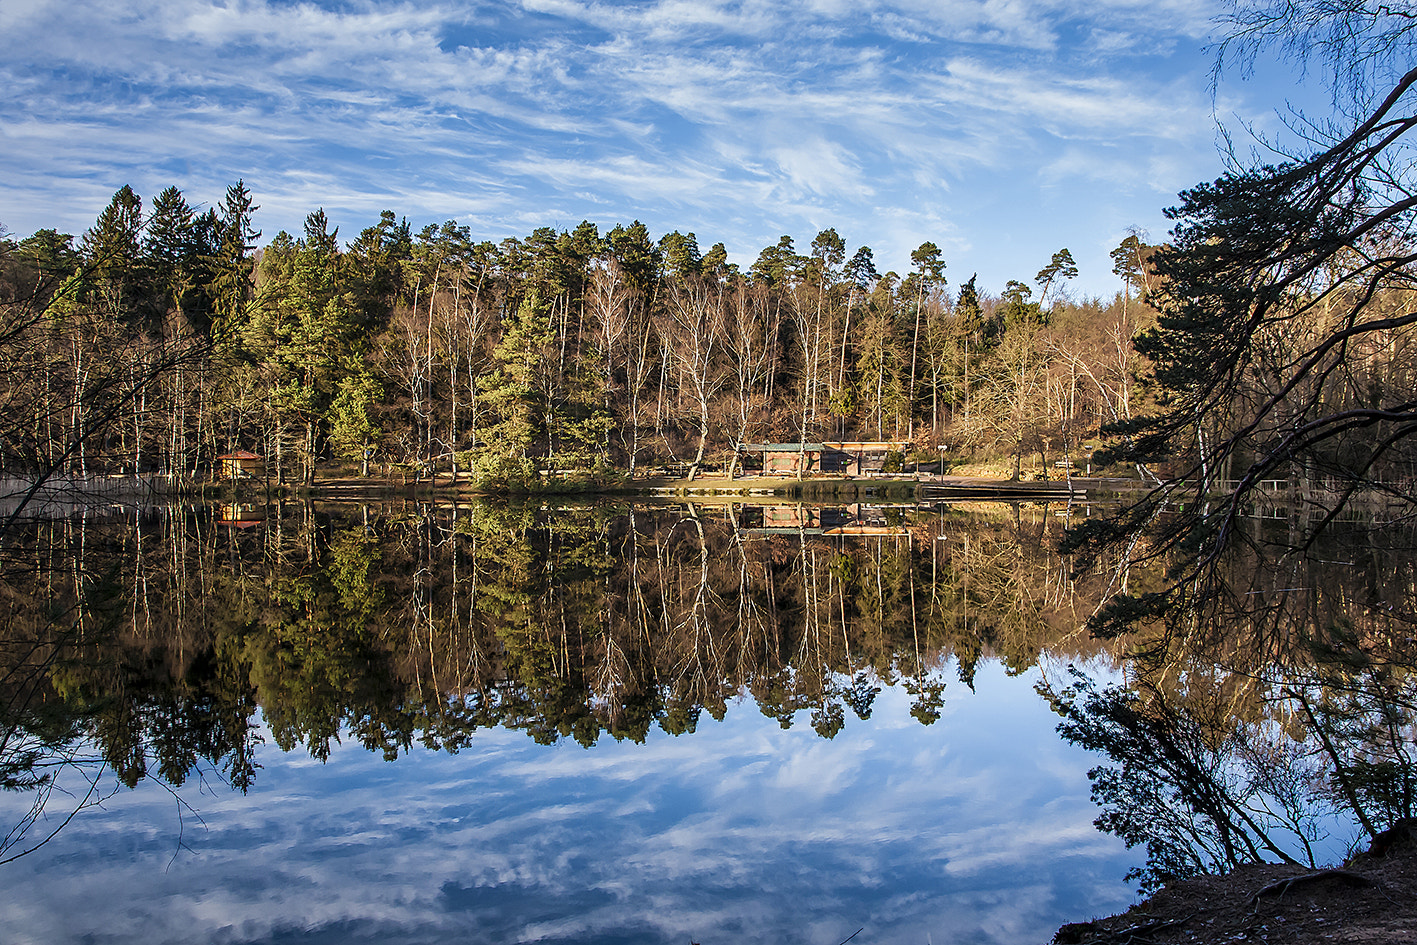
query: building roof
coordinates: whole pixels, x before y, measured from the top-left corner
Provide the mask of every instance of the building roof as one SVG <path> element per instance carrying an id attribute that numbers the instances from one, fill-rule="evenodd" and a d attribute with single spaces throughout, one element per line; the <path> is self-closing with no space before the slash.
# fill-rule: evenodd
<path id="1" fill-rule="evenodd" d="M 810 442 L 804 443 L 792 442 L 794 443 L 741 444 L 741 450 L 755 452 L 818 452 L 822 450 L 823 444 Z"/>
<path id="2" fill-rule="evenodd" d="M 808 451 L 819 451 L 827 449 L 849 452 L 901 450 L 911 445 L 911 441 L 846 441 L 763 443 L 743 443 L 740 448 L 745 451 L 793 452 Z"/>
<path id="3" fill-rule="evenodd" d="M 903 450 L 912 443 L 908 441 L 829 441 L 822 444 L 826 448 L 850 452 Z"/>
<path id="4" fill-rule="evenodd" d="M 264 458 L 259 455 L 245 450 L 239 450 L 232 453 L 221 455 L 216 457 L 217 460 L 258 460 Z"/>

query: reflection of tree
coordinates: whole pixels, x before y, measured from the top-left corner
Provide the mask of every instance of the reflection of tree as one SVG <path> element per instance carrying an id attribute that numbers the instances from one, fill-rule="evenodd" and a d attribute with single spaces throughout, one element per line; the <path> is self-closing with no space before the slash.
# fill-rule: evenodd
<path id="1" fill-rule="evenodd" d="M 1113 763 L 1090 770 L 1094 800 L 1105 808 L 1096 825 L 1122 838 L 1129 846 L 1146 845 L 1149 865 L 1133 874 L 1143 878 L 1143 889 L 1152 888 L 1169 878 L 1207 871 L 1222 872 L 1270 854 L 1287 862 L 1296 862 L 1275 834 L 1288 829 L 1300 842 L 1313 866 L 1314 815 L 1301 798 L 1292 798 L 1293 781 L 1281 784 L 1277 774 L 1290 768 L 1276 763 L 1292 761 L 1264 750 L 1270 744 L 1262 725 L 1237 724 L 1224 705 L 1188 703 L 1180 709 L 1153 689 L 1139 694 L 1121 685 L 1100 690 L 1083 678 L 1054 695 L 1054 706 L 1064 719 L 1058 730 L 1070 741 L 1107 756 Z"/>
<path id="2" fill-rule="evenodd" d="M 172 651 L 184 645 L 183 626 L 168 627 L 164 640 L 153 640 L 148 604 L 163 593 L 160 587 L 123 586 L 132 574 L 142 575 L 154 543 L 142 541 L 146 522 L 131 530 L 126 521 L 118 535 L 78 519 L 41 523 L 13 531 L 0 554 L 0 604 L 4 605 L 0 636 L 0 788 L 30 793 L 31 809 L 0 838 L 0 861 L 6 862 L 37 849 L 82 810 L 100 803 L 117 790 L 155 776 L 170 785 L 181 786 L 198 764 L 224 777 L 240 791 L 250 784 L 254 771 L 250 718 L 256 707 L 246 687 L 232 684 L 204 660 L 192 673 L 170 673 Z M 119 641 L 126 634 L 147 636 L 150 646 L 132 647 Z M 184 602 L 168 597 L 181 615 Z M 119 568 L 131 557 L 133 569 Z"/>
<path id="3" fill-rule="evenodd" d="M 1293 680 L 1282 692 L 1298 717 L 1308 726 L 1330 771 L 1333 792 L 1371 837 L 1402 818 L 1417 815 L 1417 771 L 1411 751 L 1417 727 L 1417 685 L 1410 668 L 1377 662 L 1359 647 L 1339 652 L 1330 651 L 1312 674 Z"/>
<path id="4" fill-rule="evenodd" d="M 4 707 L 0 737 L 0 790 L 29 793 L 33 799 L 29 810 L 0 837 L 0 865 L 36 850 L 84 808 L 98 803 L 106 793 L 94 771 L 102 766 L 102 759 L 81 741 L 84 720 L 65 704 L 42 698 L 44 676 L 50 671 L 62 640 L 25 640 L 11 620 L 5 638 Z M 84 786 L 58 823 L 41 825 L 55 792 L 72 795 L 66 776 L 77 774 Z"/>
<path id="5" fill-rule="evenodd" d="M 1132 650 L 1125 686 L 1100 689 L 1086 679 L 1049 693 L 1064 720 L 1059 729 L 1069 739 L 1105 753 L 1111 764 L 1093 770 L 1094 794 L 1105 809 L 1098 825 L 1149 849 L 1148 882 L 1170 875 L 1232 868 L 1244 862 L 1291 858 L 1313 864 L 1322 836 L 1317 827 L 1336 812 L 1348 816 L 1370 838 L 1414 810 L 1416 779 L 1411 748 L 1417 729 L 1417 660 L 1406 615 L 1415 611 L 1411 532 L 1332 529 L 1299 555 L 1285 542 L 1284 526 L 1250 525 L 1250 540 L 1227 557 L 1207 619 L 1166 623 L 1125 637 Z"/>
<path id="6" fill-rule="evenodd" d="M 337 535 L 326 551 L 328 565 L 274 580 L 262 621 L 243 634 L 241 655 L 276 742 L 285 751 L 302 742 L 314 756 L 324 761 L 346 722 L 359 741 L 392 757 L 410 743 L 411 729 L 400 715 L 390 710 L 398 687 L 373 621 L 380 598 L 361 563 L 371 551 L 366 543 L 347 535 Z"/>
<path id="7" fill-rule="evenodd" d="M 694 733 L 704 713 L 721 720 L 732 698 L 746 697 L 786 727 L 804 718 L 825 738 L 869 717 L 884 684 L 902 684 L 914 697 L 912 714 L 926 724 L 938 718 L 945 694 L 944 670 L 955 655 L 970 667 L 1000 647 L 1011 667 L 1021 669 L 1079 616 L 1068 609 L 1016 605 L 1032 589 L 1045 590 L 1059 566 L 1040 529 L 1047 512 L 892 516 L 888 534 L 842 538 L 802 531 L 763 536 L 738 528 L 736 510 L 652 507 L 621 511 L 481 505 L 439 509 L 417 503 L 329 509 L 297 501 L 270 508 L 259 530 L 228 530 L 203 511 L 168 510 L 32 525 L 11 543 L 18 557 L 47 561 L 43 572 L 8 575 L 5 665 L 10 731 L 2 755 L 7 786 L 42 792 L 46 765 L 79 761 L 130 786 L 149 776 L 179 786 L 196 771 L 218 774 L 243 791 L 254 779 L 259 712 L 278 746 L 326 758 L 342 736 L 393 759 L 415 743 L 456 752 L 489 725 L 521 729 L 539 741 L 647 738 L 654 726 L 674 735 Z M 45 600 L 81 616 L 82 637 L 40 637 Z M 55 574 L 100 573 L 90 584 L 61 586 Z M 1008 614 L 984 615 L 1003 598 L 1012 604 Z"/>

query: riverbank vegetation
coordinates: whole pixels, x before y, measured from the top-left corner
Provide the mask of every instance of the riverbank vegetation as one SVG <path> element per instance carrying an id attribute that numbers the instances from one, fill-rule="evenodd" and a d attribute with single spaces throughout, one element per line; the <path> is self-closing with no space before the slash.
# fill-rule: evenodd
<path id="1" fill-rule="evenodd" d="M 704 252 L 693 233 L 652 234 L 639 222 L 603 230 L 591 223 L 491 243 L 453 221 L 417 230 L 390 211 L 346 241 L 321 209 L 309 214 L 302 233 L 259 240 L 254 196 L 238 182 L 220 203 L 201 210 L 173 187 L 146 203 L 125 186 L 79 239 L 50 230 L 0 242 L 5 443 L 0 475 L 154 475 L 200 480 L 216 473 L 218 456 L 244 451 L 260 455 L 272 480 L 313 483 L 321 463 L 341 462 L 365 475 L 401 471 L 506 489 L 534 489 L 548 472 L 592 484 L 672 465 L 694 475 L 710 463 L 736 474 L 743 443 L 860 440 L 907 442 L 916 460 L 998 456 L 1016 477 L 1025 456 L 1047 467 L 1075 455 L 1108 423 L 1133 418 L 1141 401 L 1132 337 L 1155 317 L 1142 298 L 1151 283 L 1146 241 L 1130 234 L 1113 253 L 1122 288 L 1112 299 L 1071 299 L 1065 285 L 1078 272 L 1066 248 L 994 292 L 969 278 L 951 286 L 940 249 L 925 242 L 896 270 L 881 272 L 869 246 L 854 249 L 832 228 L 817 233 L 802 253 L 787 235 L 741 271 L 720 242 Z"/>

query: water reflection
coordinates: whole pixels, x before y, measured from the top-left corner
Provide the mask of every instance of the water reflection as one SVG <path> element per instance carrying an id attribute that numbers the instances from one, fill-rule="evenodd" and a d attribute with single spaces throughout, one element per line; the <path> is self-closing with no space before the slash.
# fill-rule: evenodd
<path id="1" fill-rule="evenodd" d="M 869 922 L 878 941 L 945 940 L 951 927 L 981 941 L 1043 938 L 1077 911 L 1122 904 L 1123 852 L 1089 827 L 1082 756 L 1056 741 L 1030 669 L 1046 646 L 1072 660 L 1099 656 L 1101 646 L 1076 633 L 1081 597 L 1047 543 L 1058 523 L 1050 508 L 923 509 L 708 506 L 577 508 L 296 504 L 267 508 L 109 510 L 32 523 L 8 542 L 11 599 L 9 715 L 37 751 L 5 750 L 10 769 L 72 792 L 11 837 L 11 856 L 44 839 L 93 777 L 105 808 L 87 811 L 10 878 L 39 938 L 74 941 L 101 927 L 118 940 L 188 939 L 194 926 L 250 941 L 349 937 L 357 926 L 392 941 L 491 929 L 507 940 L 639 941 L 765 937 L 778 941 L 838 941 Z M 73 914 L 73 902 L 102 903 L 103 923 Z M 3 808 L 11 823 L 27 817 L 13 802 Z"/>
<path id="2" fill-rule="evenodd" d="M 1120 845 L 1092 831 L 1081 755 L 1052 739 L 1048 715 L 994 664 L 980 671 L 975 692 L 952 699 L 941 722 L 924 729 L 908 716 L 909 694 L 887 686 L 869 723 L 849 727 L 829 743 L 803 725 L 784 732 L 773 719 L 732 707 L 723 723 L 706 719 L 692 739 L 651 731 L 644 744 L 607 740 L 594 750 L 538 746 L 517 731 L 480 732 L 475 749 L 455 755 L 416 748 L 394 765 L 352 744 L 334 747 L 328 765 L 315 765 L 268 745 L 258 748 L 261 776 L 248 795 L 201 795 L 201 823 L 189 817 L 180 854 L 172 798 L 151 789 L 127 793 L 76 832 L 61 834 L 41 871 L 8 875 L 7 902 L 24 905 L 25 930 L 49 942 L 77 941 L 100 926 L 116 941 L 511 941 L 664 943 L 750 941 L 835 945 L 864 925 L 874 942 L 1043 942 L 1075 909 L 1116 909 L 1128 900 Z M 1000 753 L 1000 739 L 1021 750 Z"/>
<path id="3" fill-rule="evenodd" d="M 258 706 L 276 744 L 324 758 L 341 728 L 391 758 L 415 743 L 457 749 L 477 730 L 498 726 L 524 730 L 539 742 L 643 739 L 653 726 L 675 735 L 694 731 L 702 712 L 721 720 L 728 700 L 748 691 L 762 713 L 789 727 L 803 710 L 820 736 L 832 737 L 853 718 L 868 719 L 880 684 L 900 683 L 915 696 L 911 711 L 924 722 L 938 717 L 946 682 L 938 667 L 953 658 L 966 685 L 983 653 L 997 654 L 1014 673 L 1033 665 L 1044 644 L 1064 637 L 1078 624 L 1077 593 L 1046 541 L 1057 526 L 1045 509 L 965 514 L 878 507 L 686 506 L 619 509 L 464 506 L 329 507 L 299 504 L 277 509 L 150 509 L 135 524 L 118 514 L 35 524 L 7 548 L 12 559 L 43 563 L 13 582 L 31 606 L 14 614 L 12 639 L 36 668 L 32 701 L 86 715 L 110 765 L 131 784 L 155 768 L 174 784 L 199 756 L 225 771 L 236 787 L 250 786 L 251 722 Z M 1068 652 L 1085 657 L 1101 648 L 1074 634 Z M 61 612 L 37 606 L 42 595 Z"/>
<path id="4" fill-rule="evenodd" d="M 1262 858 L 1322 862 L 1413 810 L 1412 541 L 1403 529 L 1332 532 L 1295 554 L 1285 521 L 1254 520 L 1199 611 L 1139 622 L 1115 640 L 1087 633 L 1086 622 L 1118 587 L 1142 607 L 1160 574 L 1120 567 L 1079 582 L 1052 547 L 1065 522 L 1087 509 L 1010 505 L 951 507 L 704 504 L 575 507 L 291 502 L 279 505 L 94 509 L 28 523 L 4 541 L 4 712 L 5 859 L 36 849 L 39 868 L 13 874 L 43 940 L 80 939 L 92 929 L 63 906 L 136 889 L 143 924 L 171 914 L 173 938 L 217 899 L 233 941 L 347 938 L 361 921 L 386 939 L 416 941 L 495 926 L 505 940 L 663 940 L 729 938 L 837 942 L 869 920 L 879 941 L 942 940 L 1044 940 L 1059 923 L 1122 905 L 1124 872 L 1145 883 Z M 91 875 L 88 852 L 100 850 L 125 865 Z M 1141 849 L 1131 856 L 1090 828 L 1096 825 Z M 358 877 L 346 891 L 333 879 L 336 862 Z M 156 878 L 170 863 L 185 879 Z"/>
<path id="5" fill-rule="evenodd" d="M 1185 606 L 1161 605 L 1161 597 L 1140 586 L 1099 613 L 1093 627 L 1105 636 L 1124 624 L 1125 683 L 1108 685 L 1080 676 L 1045 689 L 1064 718 L 1062 734 L 1109 759 L 1093 772 L 1094 796 L 1104 809 L 1098 825 L 1148 850 L 1148 865 L 1135 875 L 1148 887 L 1199 871 L 1224 872 L 1257 859 L 1314 866 L 1342 860 L 1398 820 L 1417 814 L 1417 773 L 1412 758 L 1417 713 L 1417 641 L 1411 633 L 1417 611 L 1417 569 L 1412 528 L 1404 522 L 1357 522 L 1316 531 L 1301 508 L 1276 516 L 1272 508 L 1256 508 L 1254 519 L 1239 524 L 1224 555 L 1196 581 Z M 1172 554 L 1173 574 L 1186 565 L 1184 553 Z"/>

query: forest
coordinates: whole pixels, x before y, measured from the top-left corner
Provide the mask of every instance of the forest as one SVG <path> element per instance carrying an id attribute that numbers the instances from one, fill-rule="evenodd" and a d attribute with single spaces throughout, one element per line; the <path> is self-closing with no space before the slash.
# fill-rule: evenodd
<path id="1" fill-rule="evenodd" d="M 241 181 L 205 210 L 171 186 L 149 202 L 125 186 L 79 238 L 49 229 L 0 242 L 1 476 L 149 476 L 196 482 L 213 477 L 216 457 L 242 449 L 265 457 L 268 479 L 311 484 L 322 467 L 366 475 L 436 476 L 493 488 L 532 489 L 553 469 L 603 483 L 672 463 L 695 475 L 708 464 L 736 475 L 742 443 L 844 439 L 909 441 L 919 460 L 980 456 L 1011 462 L 1016 477 L 1025 456 L 1047 465 L 1077 453 L 1107 423 L 1126 421 L 1138 410 L 1140 369 L 1131 338 L 1155 319 L 1144 299 L 1152 278 L 1145 234 L 1129 234 L 1112 253 L 1122 289 L 1110 300 L 1071 298 L 1066 283 L 1078 274 L 1070 252 L 1061 248 L 1029 281 L 1011 280 L 996 294 L 970 278 L 952 286 L 941 250 L 927 241 L 912 253 L 906 272 L 881 271 L 869 246 L 853 250 L 833 228 L 815 234 L 805 254 L 785 235 L 742 272 L 721 242 L 703 251 L 694 232 L 653 235 L 643 224 L 538 229 L 523 239 L 481 241 L 454 220 L 415 231 L 392 211 L 348 241 L 320 209 L 309 214 L 298 237 L 282 231 L 261 245 L 255 198 Z"/>

